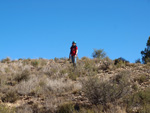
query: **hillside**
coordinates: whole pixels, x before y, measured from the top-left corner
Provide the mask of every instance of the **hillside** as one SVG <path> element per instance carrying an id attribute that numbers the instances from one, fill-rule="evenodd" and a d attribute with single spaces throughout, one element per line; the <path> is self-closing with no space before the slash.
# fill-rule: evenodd
<path id="1" fill-rule="evenodd" d="M 114 61 L 113 61 L 108 58 L 102 60 L 98 59 L 91 59 L 84 57 L 82 59 L 78 59 L 78 64 L 76 68 L 73 67 L 67 59 L 59 59 L 55 58 L 54 60 L 40 59 L 21 59 L 13 61 L 7 58 L 1 61 L 0 66 L 0 113 L 149 113 L 150 109 L 150 64 L 135 64 L 119 62 L 118 64 L 114 65 Z"/>

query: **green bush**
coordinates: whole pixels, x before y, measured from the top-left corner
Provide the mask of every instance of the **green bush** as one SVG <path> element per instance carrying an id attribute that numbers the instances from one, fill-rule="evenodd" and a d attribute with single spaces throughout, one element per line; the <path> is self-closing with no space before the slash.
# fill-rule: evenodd
<path id="1" fill-rule="evenodd" d="M 23 80 L 27 81 L 29 78 L 30 72 L 28 70 L 24 70 L 21 74 L 17 74 L 14 79 L 15 81 L 20 82 Z"/>
<path id="2" fill-rule="evenodd" d="M 3 102 L 7 102 L 14 103 L 18 98 L 18 96 L 16 92 L 14 91 L 8 91 L 8 93 L 7 91 L 5 95 L 1 97 L 1 99 Z"/>
<path id="3" fill-rule="evenodd" d="M 75 111 L 74 104 L 70 103 L 65 103 L 67 104 L 63 104 L 62 107 L 61 105 L 57 112 L 58 113 L 73 113 Z"/>
<path id="4" fill-rule="evenodd" d="M 92 54 L 93 58 L 98 58 L 102 59 L 106 57 L 106 54 L 103 49 L 98 49 L 100 50 L 94 49 L 94 52 Z"/>
<path id="5" fill-rule="evenodd" d="M 125 62 L 119 61 L 116 65 L 117 68 L 125 67 Z"/>
<path id="6" fill-rule="evenodd" d="M 38 67 L 39 65 L 39 60 L 31 60 L 31 65 L 35 67 Z"/>

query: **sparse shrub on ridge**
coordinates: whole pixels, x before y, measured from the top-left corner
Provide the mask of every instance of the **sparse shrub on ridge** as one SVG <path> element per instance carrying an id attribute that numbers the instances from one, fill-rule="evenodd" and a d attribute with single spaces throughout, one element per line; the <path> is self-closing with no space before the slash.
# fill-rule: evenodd
<path id="1" fill-rule="evenodd" d="M 98 58 L 102 59 L 106 57 L 106 54 L 103 49 L 98 49 L 100 50 L 94 49 L 94 53 L 93 51 L 92 56 L 94 58 Z"/>
<path id="2" fill-rule="evenodd" d="M 101 68 L 100 66 L 100 69 L 104 70 L 108 70 L 111 69 L 109 70 L 113 69 L 114 65 L 114 62 L 110 59 L 108 58 L 110 57 L 108 57 L 104 58 L 101 62 L 102 62 Z"/>
<path id="3" fill-rule="evenodd" d="M 122 61 L 119 61 L 116 65 L 117 68 L 122 68 L 126 66 L 126 63 Z"/>
<path id="4" fill-rule="evenodd" d="M 141 65 L 141 61 L 142 60 L 138 59 L 134 62 L 136 63 L 140 63 Z"/>
<path id="5" fill-rule="evenodd" d="M 56 63 L 59 59 L 55 57 L 54 60 Z"/>
<path id="6" fill-rule="evenodd" d="M 29 65 L 31 63 L 31 59 L 25 59 L 21 62 L 23 62 L 23 65 Z"/>
<path id="7" fill-rule="evenodd" d="M 7 63 L 11 62 L 11 60 L 8 56 L 6 59 L 2 59 L 1 62 L 2 63 Z"/>
<path id="8" fill-rule="evenodd" d="M 39 65 L 41 66 L 45 66 L 47 64 L 48 60 L 44 59 L 39 59 Z"/>
<path id="9" fill-rule="evenodd" d="M 37 67 L 39 66 L 39 60 L 37 59 L 33 60 L 32 59 L 31 64 L 32 66 Z"/>
<path id="10" fill-rule="evenodd" d="M 118 68 L 123 68 L 127 65 L 130 64 L 128 63 L 130 62 L 125 59 L 121 57 L 119 58 L 114 60 L 114 65 Z"/>

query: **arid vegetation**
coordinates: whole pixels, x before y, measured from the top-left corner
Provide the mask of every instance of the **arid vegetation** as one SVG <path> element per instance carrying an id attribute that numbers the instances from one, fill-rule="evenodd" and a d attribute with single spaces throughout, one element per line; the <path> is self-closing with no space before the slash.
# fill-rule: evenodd
<path id="1" fill-rule="evenodd" d="M 12 60 L 8 58 L 4 59 L 0 62 L 0 113 L 148 113 L 150 110 L 150 73 L 150 63 L 144 64 L 137 63 L 133 64 L 120 61 L 116 63 L 107 57 L 102 58 L 104 59 L 96 58 L 92 59 L 85 57 L 81 58 L 83 59 L 78 59 L 78 64 L 75 69 L 66 58 L 57 59 L 57 58 L 49 60 L 40 58 L 41 59 L 26 59 Z"/>

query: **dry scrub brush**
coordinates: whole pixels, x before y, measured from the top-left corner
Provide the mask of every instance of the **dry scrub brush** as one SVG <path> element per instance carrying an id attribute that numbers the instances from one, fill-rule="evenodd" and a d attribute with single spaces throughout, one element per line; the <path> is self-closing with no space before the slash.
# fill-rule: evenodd
<path id="1" fill-rule="evenodd" d="M 123 97 L 129 93 L 131 92 L 130 85 L 130 73 L 128 72 L 123 72 L 115 76 L 113 80 L 107 81 L 103 81 L 100 79 L 96 77 L 92 78 L 94 77 L 88 79 L 88 80 L 83 83 L 83 91 L 84 91 L 86 96 L 89 100 L 91 103 L 96 105 L 98 104 L 102 104 L 104 105 L 109 102 L 113 102 Z"/>

